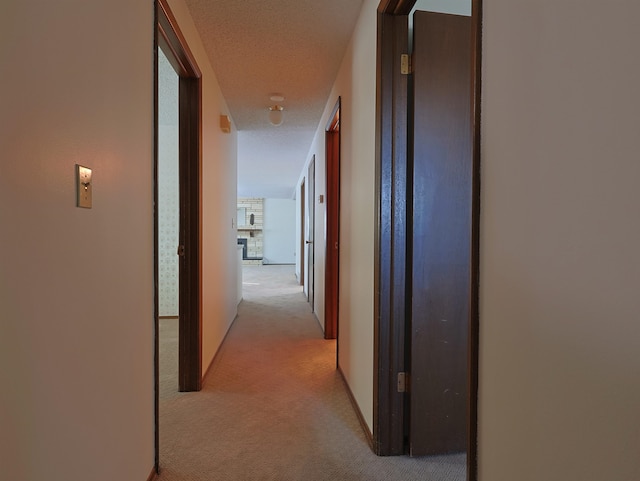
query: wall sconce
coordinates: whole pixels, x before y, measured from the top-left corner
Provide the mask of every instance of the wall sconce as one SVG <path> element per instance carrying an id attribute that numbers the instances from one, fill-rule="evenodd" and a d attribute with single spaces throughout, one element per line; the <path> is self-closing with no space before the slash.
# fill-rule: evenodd
<path id="1" fill-rule="evenodd" d="M 283 121 L 283 110 L 284 110 L 282 106 L 276 104 L 276 105 L 269 107 L 269 111 L 268 116 L 269 121 L 272 125 L 277 126 L 281 125 Z"/>
<path id="2" fill-rule="evenodd" d="M 220 128 L 223 133 L 230 133 L 231 131 L 231 122 L 229 116 L 225 115 L 220 115 Z"/>

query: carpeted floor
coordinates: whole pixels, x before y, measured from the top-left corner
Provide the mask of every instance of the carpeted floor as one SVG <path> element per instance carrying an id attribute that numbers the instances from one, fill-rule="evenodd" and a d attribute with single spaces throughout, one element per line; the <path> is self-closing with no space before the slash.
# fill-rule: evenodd
<path id="1" fill-rule="evenodd" d="M 178 388 L 178 318 L 161 318 L 159 322 L 160 357 L 159 370 L 159 398 L 161 403 L 179 395 Z"/>
<path id="2" fill-rule="evenodd" d="M 245 266 L 243 299 L 238 314 L 200 393 L 177 393 L 176 368 L 177 320 L 163 320 L 161 325 L 160 481 L 319 481 L 323 480 L 356 481 L 396 480 L 411 481 L 461 481 L 466 479 L 464 455 L 419 458 L 399 457 L 378 457 L 371 451 L 348 398 L 343 381 L 335 368 L 335 342 L 323 340 L 321 330 L 295 278 L 293 266 Z"/>

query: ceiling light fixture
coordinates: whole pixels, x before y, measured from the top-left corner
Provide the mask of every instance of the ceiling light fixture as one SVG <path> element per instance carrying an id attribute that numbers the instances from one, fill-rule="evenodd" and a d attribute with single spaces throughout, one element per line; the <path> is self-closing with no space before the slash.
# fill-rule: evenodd
<path id="1" fill-rule="evenodd" d="M 277 103 L 284 101 L 284 96 L 277 94 L 269 96 L 271 101 L 275 102 L 275 104 L 269 108 L 268 118 L 270 123 L 275 126 L 281 125 L 283 121 L 283 112 L 284 108 Z"/>
<path id="2" fill-rule="evenodd" d="M 269 107 L 269 111 L 268 115 L 269 121 L 272 125 L 277 126 L 281 125 L 283 121 L 283 110 L 284 110 L 282 106 L 276 104 L 276 105 Z"/>

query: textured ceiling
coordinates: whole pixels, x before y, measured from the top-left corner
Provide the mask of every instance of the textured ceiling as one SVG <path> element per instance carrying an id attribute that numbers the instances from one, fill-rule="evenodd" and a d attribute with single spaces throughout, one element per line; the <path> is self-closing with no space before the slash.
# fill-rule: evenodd
<path id="1" fill-rule="evenodd" d="M 307 155 L 361 7 L 362 0 L 186 0 L 230 110 L 235 126 L 238 130 L 238 195 L 272 198 L 291 198 Z M 267 121 L 268 107 L 273 104 L 268 97 L 275 94 L 284 96 L 284 123 L 276 128 Z"/>

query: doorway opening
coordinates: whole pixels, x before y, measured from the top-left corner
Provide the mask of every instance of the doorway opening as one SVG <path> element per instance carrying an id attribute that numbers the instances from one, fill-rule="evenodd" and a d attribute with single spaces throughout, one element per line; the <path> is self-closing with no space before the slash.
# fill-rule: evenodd
<path id="1" fill-rule="evenodd" d="M 177 164 L 174 171 L 177 175 L 174 186 L 178 188 L 176 218 L 169 228 L 177 228 L 177 242 L 173 247 L 173 254 L 166 254 L 177 257 L 178 273 L 177 285 L 178 307 L 178 390 L 183 391 L 198 391 L 201 386 L 201 241 L 201 73 L 189 49 L 166 0 L 157 0 L 155 4 L 156 14 L 154 80 L 154 135 L 155 139 L 154 162 L 154 233 L 155 365 L 155 468 L 159 471 L 159 408 L 160 304 L 159 282 L 160 258 L 160 216 L 169 212 L 160 212 L 160 182 L 165 180 L 159 173 L 160 138 L 159 85 L 160 58 L 164 57 L 177 77 L 177 148 Z"/>
<path id="2" fill-rule="evenodd" d="M 179 321 L 179 259 L 176 248 L 179 244 L 180 212 L 179 202 L 178 107 L 178 90 L 179 78 L 162 50 L 158 48 L 158 99 L 157 182 L 156 186 L 158 198 L 157 204 L 158 224 L 158 276 L 159 358 L 159 396 L 162 401 L 178 391 L 178 353 Z"/>

